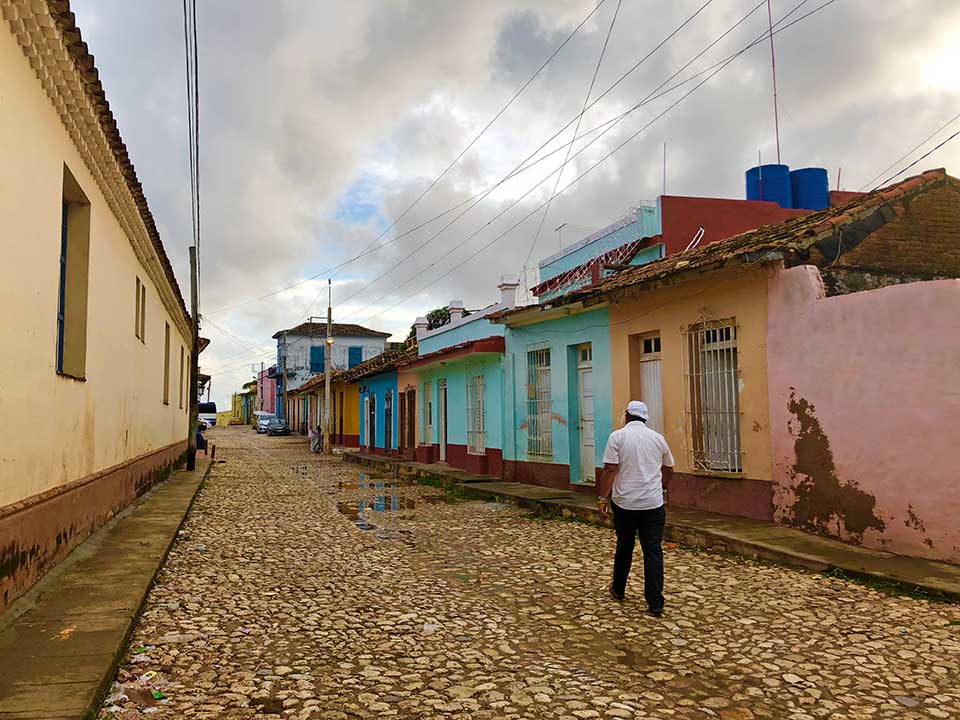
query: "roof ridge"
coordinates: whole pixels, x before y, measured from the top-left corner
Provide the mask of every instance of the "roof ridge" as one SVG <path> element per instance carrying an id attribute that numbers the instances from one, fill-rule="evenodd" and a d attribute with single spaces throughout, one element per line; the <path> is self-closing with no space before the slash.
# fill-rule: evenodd
<path id="1" fill-rule="evenodd" d="M 108 102 L 94 60 L 77 24 L 75 15 L 70 9 L 69 0 L 47 0 L 48 9 L 60 32 L 64 46 L 73 61 L 91 105 L 95 110 L 102 130 L 115 159 L 150 239 L 166 277 L 171 286 L 185 318 L 190 319 L 180 287 L 164 247 L 141 184 Z"/>

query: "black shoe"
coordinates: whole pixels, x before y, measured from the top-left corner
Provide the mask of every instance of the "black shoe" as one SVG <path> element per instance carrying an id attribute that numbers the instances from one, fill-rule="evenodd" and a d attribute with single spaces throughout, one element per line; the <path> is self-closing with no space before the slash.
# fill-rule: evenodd
<path id="1" fill-rule="evenodd" d="M 651 615 L 658 618 L 663 615 L 663 608 L 656 609 L 654 608 L 648 608 L 647 612 Z"/>
<path id="2" fill-rule="evenodd" d="M 625 595 L 616 593 L 613 587 L 612 582 L 608 589 L 611 598 L 619 602 L 623 602 Z"/>

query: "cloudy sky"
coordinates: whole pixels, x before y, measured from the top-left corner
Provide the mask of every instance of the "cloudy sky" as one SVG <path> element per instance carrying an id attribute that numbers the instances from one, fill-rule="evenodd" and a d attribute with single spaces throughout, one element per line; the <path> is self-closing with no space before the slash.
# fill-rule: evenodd
<path id="1" fill-rule="evenodd" d="M 761 153 L 765 163 L 775 159 L 769 45 L 760 42 L 699 87 L 700 72 L 748 46 L 767 28 L 766 6 L 755 0 L 622 0 L 591 98 L 596 98 L 648 54 L 648 58 L 585 114 L 570 160 L 541 232 L 536 232 L 573 133 L 573 124 L 535 156 L 531 154 L 579 114 L 618 3 L 605 0 L 546 68 L 429 193 L 400 217 L 596 6 L 597 0 L 359 0 L 351 2 L 198 0 L 202 227 L 201 310 L 212 345 L 202 356 L 204 371 L 214 374 L 214 399 L 227 406 L 230 393 L 275 353 L 270 335 L 325 310 L 326 276 L 333 275 L 335 320 L 361 323 L 403 337 L 416 316 L 455 297 L 476 308 L 493 301 L 500 274 L 520 274 L 529 255 L 530 264 L 661 193 L 663 143 L 667 143 L 667 193 L 743 198 L 744 171 Z M 781 148 L 785 164 L 829 167 L 831 186 L 855 191 L 960 111 L 960 4 L 954 0 L 837 0 L 776 36 Z M 187 249 L 191 233 L 188 172 L 182 4 L 178 1 L 73 0 L 73 6 L 184 291 L 188 295 Z M 960 139 L 925 159 L 915 170 L 944 166 L 960 174 Z M 826 1 L 773 0 L 774 22 L 800 4 L 784 25 Z M 960 127 L 959 120 L 872 184 L 884 179 Z M 589 131 L 653 96 L 604 134 Z M 673 79 L 667 80 L 745 16 L 745 20 Z M 574 184 L 569 183 L 639 131 L 636 136 Z M 381 245 L 360 259 L 332 271 L 376 242 Z M 541 161 L 502 181 L 530 157 Z"/>

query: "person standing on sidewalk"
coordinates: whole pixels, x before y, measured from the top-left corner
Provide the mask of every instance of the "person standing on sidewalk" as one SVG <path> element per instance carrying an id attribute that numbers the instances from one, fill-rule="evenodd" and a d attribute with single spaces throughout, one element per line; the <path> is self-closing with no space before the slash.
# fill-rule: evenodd
<path id="1" fill-rule="evenodd" d="M 650 416 L 646 404 L 639 401 L 630 401 L 626 410 L 624 427 L 610 434 L 603 457 L 599 506 L 602 516 L 608 517 L 612 509 L 617 540 L 612 583 L 608 590 L 615 600 L 622 601 L 632 563 L 636 537 L 639 536 L 644 559 L 644 594 L 650 613 L 659 618 L 664 609 L 662 539 L 666 516 L 664 504 L 664 488 L 672 478 L 674 459 L 664 437 L 645 425 Z"/>

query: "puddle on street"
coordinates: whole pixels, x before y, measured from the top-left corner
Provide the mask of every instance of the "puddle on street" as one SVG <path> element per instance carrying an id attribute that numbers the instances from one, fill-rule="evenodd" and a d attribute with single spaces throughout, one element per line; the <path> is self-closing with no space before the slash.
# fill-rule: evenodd
<path id="1" fill-rule="evenodd" d="M 360 472 L 357 481 L 338 481 L 338 489 L 342 490 L 369 489 L 393 489 L 403 487 L 414 487 L 418 485 L 416 479 L 382 479 L 383 476 L 372 475 L 362 472 Z"/>

